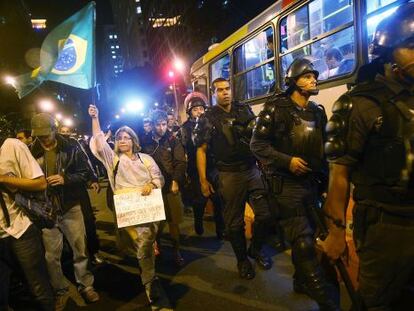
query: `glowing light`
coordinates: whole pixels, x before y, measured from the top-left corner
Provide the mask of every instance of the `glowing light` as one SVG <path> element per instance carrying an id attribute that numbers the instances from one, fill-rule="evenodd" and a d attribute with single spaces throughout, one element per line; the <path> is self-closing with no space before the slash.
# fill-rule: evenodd
<path id="1" fill-rule="evenodd" d="M 14 77 L 10 76 L 6 76 L 4 79 L 6 84 L 8 84 L 14 86 L 16 81 Z"/>
<path id="2" fill-rule="evenodd" d="M 158 107 L 160 105 L 158 104 L 160 103 L 156 102 L 155 101 L 154 106 Z"/>
<path id="3" fill-rule="evenodd" d="M 185 67 L 185 66 L 184 62 L 180 59 L 176 58 L 178 59 L 175 59 L 173 64 L 175 69 L 176 69 L 181 72 L 184 71 Z"/>
<path id="4" fill-rule="evenodd" d="M 57 113 L 55 116 L 56 119 L 58 120 L 62 120 L 63 117 L 61 113 Z"/>
<path id="5" fill-rule="evenodd" d="M 47 99 L 44 99 L 39 102 L 40 109 L 45 112 L 49 112 L 54 110 L 55 108 L 55 107 L 52 101 Z"/>
<path id="6" fill-rule="evenodd" d="M 128 100 L 125 106 L 128 111 L 132 112 L 136 112 L 141 111 L 144 107 L 143 101 L 137 98 L 133 98 L 133 99 Z"/>
<path id="7" fill-rule="evenodd" d="M 117 113 L 115 116 L 116 119 L 119 119 L 120 117 L 119 113 L 118 115 Z"/>
<path id="8" fill-rule="evenodd" d="M 169 69 L 168 76 L 171 78 L 173 78 L 175 74 L 174 75 L 174 71 L 170 70 Z"/>
<path id="9" fill-rule="evenodd" d="M 74 123 L 72 119 L 70 118 L 66 118 L 62 120 L 64 121 L 62 122 L 64 126 L 72 127 Z"/>
<path id="10" fill-rule="evenodd" d="M 125 113 L 126 111 L 125 107 L 124 109 L 123 107 L 121 110 L 122 113 Z"/>

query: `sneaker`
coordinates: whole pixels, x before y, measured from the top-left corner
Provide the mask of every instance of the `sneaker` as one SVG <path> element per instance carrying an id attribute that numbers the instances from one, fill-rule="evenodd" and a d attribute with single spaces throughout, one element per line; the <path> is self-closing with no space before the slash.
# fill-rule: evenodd
<path id="1" fill-rule="evenodd" d="M 88 287 L 81 291 L 81 294 L 86 303 L 94 303 L 98 301 L 99 301 L 100 298 L 98 293 L 95 291 L 93 287 Z"/>
<path id="2" fill-rule="evenodd" d="M 181 267 L 185 265 L 185 261 L 181 254 L 179 250 L 176 250 L 174 256 L 174 260 L 175 264 L 179 267 Z"/>
<path id="3" fill-rule="evenodd" d="M 253 252 L 252 248 L 250 247 L 248 250 L 248 256 L 256 261 L 256 263 L 260 268 L 264 270 L 268 270 L 271 269 L 272 265 L 272 261 L 271 258 L 265 255 L 260 252 Z"/>
<path id="4" fill-rule="evenodd" d="M 106 260 L 98 254 L 95 254 L 92 259 L 91 262 L 92 264 L 96 266 L 105 264 L 106 262 Z"/>
<path id="5" fill-rule="evenodd" d="M 239 275 L 242 279 L 246 279 L 249 280 L 254 278 L 255 276 L 255 272 L 252 265 L 250 261 L 246 258 L 245 260 L 238 263 L 237 265 L 239 273 Z"/>
<path id="6" fill-rule="evenodd" d="M 152 309 L 153 310 L 172 310 L 170 304 L 169 300 L 164 290 L 161 285 L 159 280 L 156 278 L 151 282 L 146 284 L 145 286 L 145 290 Z"/>
<path id="7" fill-rule="evenodd" d="M 65 309 L 67 302 L 69 298 L 69 292 L 64 292 L 66 293 L 58 294 L 55 297 L 55 311 L 62 311 Z"/>

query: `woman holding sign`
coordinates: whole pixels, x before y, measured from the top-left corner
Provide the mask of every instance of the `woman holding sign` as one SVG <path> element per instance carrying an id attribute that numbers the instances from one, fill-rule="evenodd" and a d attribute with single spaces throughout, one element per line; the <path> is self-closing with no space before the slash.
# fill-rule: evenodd
<path id="1" fill-rule="evenodd" d="M 88 112 L 92 120 L 92 128 L 93 136 L 90 143 L 91 150 L 96 157 L 103 163 L 107 171 L 110 183 L 114 193 L 128 189 L 137 189 L 143 197 L 150 195 L 153 189 L 161 189 L 164 183 L 164 179 L 159 168 L 151 156 L 139 152 L 141 148 L 136 133 L 130 128 L 126 126 L 119 128 L 115 134 L 115 147 L 113 151 L 109 146 L 101 129 L 98 116 L 98 108 L 94 105 L 90 105 Z M 155 261 L 153 249 L 153 245 L 158 230 L 159 222 L 157 221 L 127 227 L 126 229 L 129 235 L 133 240 L 137 252 L 137 256 L 141 270 L 141 278 L 151 305 L 164 307 L 169 305 L 168 300 L 158 280 L 155 275 Z"/>

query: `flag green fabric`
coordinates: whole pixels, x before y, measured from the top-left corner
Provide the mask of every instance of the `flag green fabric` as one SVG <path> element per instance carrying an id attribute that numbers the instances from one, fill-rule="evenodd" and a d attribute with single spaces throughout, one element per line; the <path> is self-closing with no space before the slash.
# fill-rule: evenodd
<path id="1" fill-rule="evenodd" d="M 17 77 L 14 85 L 20 99 L 25 96 L 41 85 L 42 82 L 48 80 L 66 84 L 77 88 L 88 89 L 95 86 L 95 3 L 91 2 L 81 10 L 63 22 L 49 33 L 42 44 L 40 54 L 40 67 L 31 72 Z"/>

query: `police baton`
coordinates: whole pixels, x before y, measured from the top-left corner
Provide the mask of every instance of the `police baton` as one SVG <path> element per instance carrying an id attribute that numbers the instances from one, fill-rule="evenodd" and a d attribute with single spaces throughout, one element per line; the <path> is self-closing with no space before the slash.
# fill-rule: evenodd
<path id="1" fill-rule="evenodd" d="M 339 257 L 338 259 L 334 261 L 334 265 L 337 269 L 344 284 L 350 298 L 352 302 L 352 310 L 357 311 L 362 311 L 361 301 L 359 296 L 354 287 L 344 263 L 343 259 Z M 323 241 L 326 239 L 329 233 L 328 229 L 323 217 L 323 212 L 322 208 L 319 208 L 314 205 L 311 209 L 312 216 L 319 231 L 318 238 Z"/>

